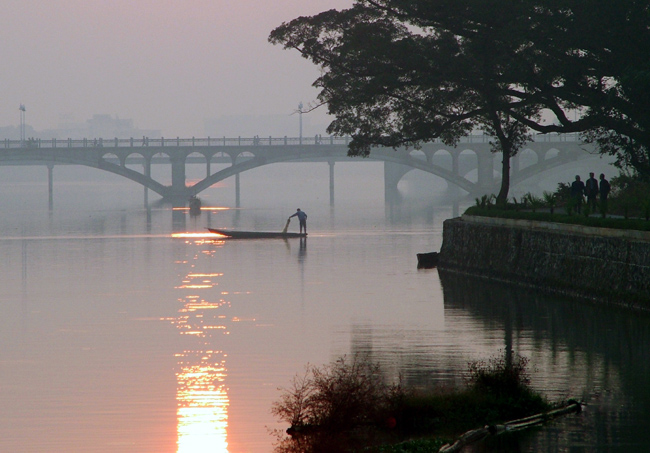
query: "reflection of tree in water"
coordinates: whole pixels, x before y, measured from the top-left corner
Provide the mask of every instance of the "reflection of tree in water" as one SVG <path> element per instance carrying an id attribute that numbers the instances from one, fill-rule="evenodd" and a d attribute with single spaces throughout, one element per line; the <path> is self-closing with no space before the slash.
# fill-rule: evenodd
<path id="1" fill-rule="evenodd" d="M 458 371 L 458 358 L 441 357 L 434 354 L 431 347 L 418 342 L 421 333 L 417 330 L 399 330 L 395 331 L 376 328 L 369 324 L 357 323 L 351 326 L 351 337 L 350 352 L 351 356 L 360 355 L 366 357 L 372 362 L 379 364 L 384 375 L 386 383 L 393 384 L 399 383 L 407 388 L 425 391 L 432 391 L 439 387 L 443 382 L 445 386 L 459 386 L 463 384 L 463 380 Z M 398 345 L 396 351 L 387 352 L 378 347 L 381 343 L 393 345 Z M 405 342 L 411 345 L 404 346 Z"/>
<path id="2" fill-rule="evenodd" d="M 444 293 L 445 309 L 462 309 L 488 325 L 501 324 L 507 341 L 522 355 L 530 355 L 538 370 L 533 373 L 533 385 L 537 375 L 545 375 L 545 381 L 564 388 L 545 388 L 551 396 L 556 391 L 576 392 L 565 396 L 583 397 L 589 405 L 583 417 L 568 417 L 542 433 L 526 441 L 532 451 L 553 451 L 556 447 L 577 444 L 601 447 L 633 442 L 643 442 L 650 424 L 650 388 L 647 383 L 650 372 L 650 317 L 632 312 L 536 294 L 528 288 L 511 286 L 447 271 L 439 270 Z M 534 346 L 531 352 L 519 350 L 518 344 L 524 335 L 533 336 L 526 342 Z"/>

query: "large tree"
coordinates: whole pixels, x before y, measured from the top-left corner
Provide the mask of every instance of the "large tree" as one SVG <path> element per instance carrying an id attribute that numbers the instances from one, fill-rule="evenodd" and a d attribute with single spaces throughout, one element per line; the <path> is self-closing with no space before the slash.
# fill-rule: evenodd
<path id="1" fill-rule="evenodd" d="M 631 167 L 643 178 L 650 179 L 650 27 L 650 3 L 646 0 L 531 0 L 494 2 L 489 0 L 395 0 L 371 2 L 375 6 L 390 9 L 402 16 L 417 17 L 420 25 L 440 29 L 450 29 L 460 37 L 480 37 L 493 20 L 492 16 L 483 14 L 486 7 L 504 14 L 519 25 L 504 48 L 513 63 L 504 74 L 510 96 L 524 104 L 541 106 L 554 117 L 552 121 L 544 122 L 526 116 L 515 110 L 509 112 L 525 125 L 538 132 L 582 132 L 587 140 L 598 143 L 601 152 L 615 155 L 620 167 Z"/>
<path id="2" fill-rule="evenodd" d="M 514 111 L 520 116 L 537 117 L 540 110 L 534 105 L 520 103 L 508 93 L 508 85 L 502 77 L 505 67 L 511 64 L 505 47 L 509 34 L 516 33 L 515 23 L 490 9 L 485 9 L 494 19 L 479 36 L 461 36 L 449 28 L 435 28 L 386 4 L 358 0 L 352 8 L 341 11 L 327 11 L 312 17 L 301 17 L 279 27 L 270 34 L 270 41 L 295 49 L 322 68 L 322 74 L 313 84 L 320 89 L 319 100 L 336 117 L 327 129 L 329 133 L 352 136 L 349 154 L 367 156 L 372 146 L 414 146 L 438 138 L 450 145 L 480 126 L 494 137 L 493 150 L 502 152 L 502 182 L 498 200 L 506 201 L 509 189 L 510 159 L 529 138 L 528 129 L 517 122 Z"/>
<path id="3" fill-rule="evenodd" d="M 357 0 L 351 9 L 340 11 L 328 11 L 312 17 L 301 17 L 278 27 L 270 35 L 271 42 L 295 49 L 322 68 L 322 75 L 313 84 L 320 89 L 319 99 L 336 118 L 329 127 L 329 132 L 352 135 L 350 154 L 367 155 L 372 145 L 398 146 L 413 145 L 439 137 L 451 144 L 478 125 L 483 126 L 498 139 L 496 149 L 504 152 L 503 175 L 506 180 L 510 157 L 517 151 L 528 128 L 540 132 L 588 132 L 587 137 L 600 143 L 603 151 L 616 154 L 622 164 L 631 164 L 641 173 L 648 164 L 649 127 L 648 102 L 650 79 L 646 57 L 648 49 L 648 5 L 634 0 L 542 0 Z M 541 120 L 541 108 L 555 117 L 550 121 Z M 499 197 L 503 201 L 509 185 L 504 180 Z M 515 134 L 509 140 L 502 132 L 508 130 Z"/>

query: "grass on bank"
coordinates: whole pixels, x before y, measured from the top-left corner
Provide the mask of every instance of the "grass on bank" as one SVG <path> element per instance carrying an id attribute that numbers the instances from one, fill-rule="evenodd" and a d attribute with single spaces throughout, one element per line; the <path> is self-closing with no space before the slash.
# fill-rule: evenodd
<path id="1" fill-rule="evenodd" d="M 633 219 L 627 218 L 586 216 L 582 214 L 570 214 L 554 212 L 554 213 L 538 211 L 534 212 L 527 210 L 517 210 L 511 207 L 502 208 L 495 206 L 490 207 L 472 206 L 465 211 L 465 215 L 473 215 L 477 216 L 527 220 L 544 221 L 567 224 L 571 224 L 595 227 L 619 229 L 645 231 L 650 231 L 650 222 L 643 219 Z"/>
<path id="2" fill-rule="evenodd" d="M 528 192 L 517 199 L 513 197 L 505 203 L 497 203 L 496 195 L 484 195 L 476 200 L 476 205 L 467 209 L 465 214 L 480 216 L 543 221 L 616 229 L 650 231 L 650 182 L 643 181 L 638 176 L 622 173 L 611 180 L 611 191 L 605 202 L 597 195 L 594 206 L 581 196 L 571 196 L 571 183 L 560 182 L 554 192 L 544 191 L 541 197 Z"/>
<path id="3" fill-rule="evenodd" d="M 356 357 L 351 360 L 344 357 L 332 364 L 321 367 L 308 366 L 304 375 L 295 377 L 290 388 L 284 390 L 280 400 L 273 405 L 272 413 L 291 426 L 286 432 L 276 432 L 278 439 L 275 451 L 279 453 L 362 452 L 375 453 L 431 452 L 468 430 L 509 420 L 521 418 L 549 410 L 552 406 L 543 397 L 531 389 L 526 368 L 529 360 L 510 353 L 500 357 L 470 363 L 464 376 L 466 383 L 462 388 L 440 388 L 435 391 L 424 392 L 401 385 L 387 384 L 379 366 L 371 363 L 365 358 Z"/>

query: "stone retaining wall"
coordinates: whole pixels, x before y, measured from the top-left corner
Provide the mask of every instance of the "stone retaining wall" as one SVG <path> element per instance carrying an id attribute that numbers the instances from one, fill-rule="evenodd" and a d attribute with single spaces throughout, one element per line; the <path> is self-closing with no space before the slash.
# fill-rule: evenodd
<path id="1" fill-rule="evenodd" d="M 589 299 L 646 311 L 650 309 L 650 233 L 578 226 L 545 222 L 466 216 L 444 221 L 443 242 L 440 254 L 438 267 L 482 276 L 532 287 L 547 292 Z"/>

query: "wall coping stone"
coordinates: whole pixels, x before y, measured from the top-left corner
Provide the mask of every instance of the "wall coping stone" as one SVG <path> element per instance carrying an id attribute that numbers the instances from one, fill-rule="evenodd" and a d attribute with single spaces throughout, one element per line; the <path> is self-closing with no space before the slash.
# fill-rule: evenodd
<path id="1" fill-rule="evenodd" d="M 602 237 L 618 238 L 639 241 L 650 242 L 650 231 L 645 231 L 596 227 L 552 222 L 521 219 L 513 219 L 493 217 L 462 215 L 460 219 L 468 222 L 500 226 L 506 226 L 532 230 L 538 230 L 553 231 L 561 233 L 568 233 Z"/>

